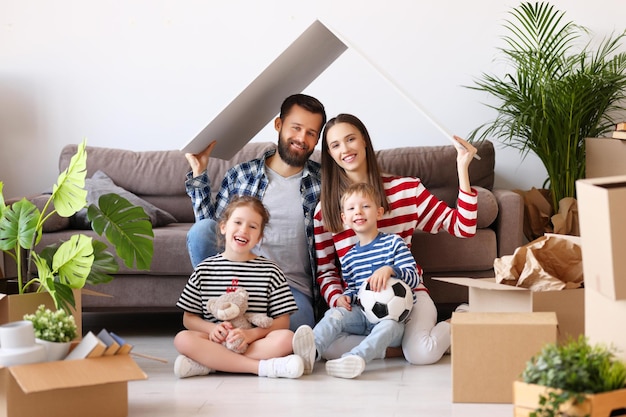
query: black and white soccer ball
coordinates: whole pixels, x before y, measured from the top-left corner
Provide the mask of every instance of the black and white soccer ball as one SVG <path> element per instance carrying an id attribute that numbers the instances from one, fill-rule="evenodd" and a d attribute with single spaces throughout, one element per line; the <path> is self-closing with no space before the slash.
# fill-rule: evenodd
<path id="1" fill-rule="evenodd" d="M 364 282 L 359 289 L 358 296 L 359 302 L 368 320 L 372 323 L 377 323 L 383 320 L 394 320 L 402 322 L 407 318 L 413 306 L 413 300 L 412 289 L 404 282 L 395 278 L 390 278 L 387 283 L 386 287 L 382 291 L 376 292 L 370 289 L 369 282 Z"/>

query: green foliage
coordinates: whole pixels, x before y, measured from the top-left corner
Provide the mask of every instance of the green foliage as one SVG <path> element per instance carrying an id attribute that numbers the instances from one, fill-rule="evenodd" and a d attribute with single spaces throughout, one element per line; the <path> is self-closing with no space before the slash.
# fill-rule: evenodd
<path id="1" fill-rule="evenodd" d="M 44 222 L 55 213 L 63 217 L 70 217 L 86 206 L 85 178 L 86 174 L 86 144 L 84 140 L 79 146 L 67 169 L 60 174 L 50 197 L 41 212 L 31 201 L 23 199 L 7 207 L 2 192 L 4 183 L 0 182 L 0 249 L 16 260 L 19 294 L 24 293 L 32 284 L 37 284 L 37 290 L 50 292 L 57 308 L 69 311 L 75 304 L 72 289 L 81 289 L 86 283 L 95 284 L 109 282 L 119 267 L 115 258 L 107 249 L 107 245 L 84 234 L 75 234 L 67 241 L 48 246 L 39 253 L 32 249 L 40 242 Z M 153 231 L 149 218 L 142 208 L 133 205 L 117 194 L 107 194 L 100 197 L 97 205 L 90 205 L 87 211 L 93 230 L 101 236 L 105 235 L 107 240 L 115 249 L 117 255 L 131 269 L 135 264 L 137 269 L 149 270 L 153 254 Z M 24 265 L 29 266 L 34 265 L 37 271 L 34 278 L 24 283 Z M 44 216 L 52 202 L 54 209 Z"/>
<path id="2" fill-rule="evenodd" d="M 503 39 L 506 46 L 499 49 L 504 60 L 513 70 L 501 77 L 484 73 L 472 88 L 489 93 L 498 100 L 497 104 L 489 106 L 497 111 L 496 119 L 479 127 L 469 134 L 470 141 L 494 136 L 502 140 L 505 145 L 518 149 L 524 157 L 531 151 L 541 160 L 547 172 L 554 212 L 558 212 L 558 202 L 564 197 L 575 197 L 575 181 L 585 177 L 585 138 L 600 136 L 615 126 L 613 118 L 626 109 L 626 53 L 616 53 L 626 32 L 605 39 L 593 50 L 591 40 L 581 47 L 581 36 L 588 33 L 585 28 L 563 20 L 565 13 L 557 10 L 548 3 L 521 3 L 510 12 L 511 20 L 507 20 L 504 26 L 508 33 Z"/>
<path id="3" fill-rule="evenodd" d="M 63 309 L 55 311 L 48 310 L 44 305 L 40 305 L 34 314 L 27 314 L 22 318 L 32 322 L 36 338 L 52 342 L 69 342 L 76 338 L 78 332 L 74 317 Z"/>
<path id="4" fill-rule="evenodd" d="M 540 398 L 540 407 L 530 416 L 559 416 L 559 407 L 570 400 L 575 404 L 585 400 L 585 394 L 591 394 L 610 391 L 626 387 L 626 364 L 618 360 L 610 349 L 601 345 L 590 345 L 585 337 L 581 336 L 576 340 L 571 340 L 567 343 L 562 345 L 550 344 L 545 346 L 539 354 L 535 356 L 527 363 L 522 375 L 523 382 L 540 385 L 557 389 Z"/>

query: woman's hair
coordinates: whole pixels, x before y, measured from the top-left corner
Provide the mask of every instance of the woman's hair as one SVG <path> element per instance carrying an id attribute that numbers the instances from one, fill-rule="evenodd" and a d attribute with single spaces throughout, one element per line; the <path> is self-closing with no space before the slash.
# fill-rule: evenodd
<path id="1" fill-rule="evenodd" d="M 270 215 L 267 209 L 257 197 L 242 195 L 241 196 L 237 195 L 231 199 L 229 203 L 223 211 L 219 219 L 218 224 L 221 226 L 225 224 L 232 215 L 235 209 L 246 206 L 250 208 L 261 216 L 261 221 L 260 230 L 261 236 L 263 236 L 264 230 L 270 219 Z M 223 244 L 223 236 L 218 232 L 218 242 L 221 247 Z"/>
<path id="2" fill-rule="evenodd" d="M 344 229 L 341 217 L 341 209 L 340 205 L 341 197 L 351 183 L 343 169 L 337 165 L 330 154 L 327 141 L 327 132 L 335 125 L 341 123 L 348 123 L 359 130 L 365 143 L 366 157 L 368 172 L 368 183 L 372 185 L 381 197 L 381 205 L 387 213 L 389 206 L 384 188 L 380 170 L 369 134 L 364 124 L 355 116 L 348 114 L 340 114 L 328 121 L 324 128 L 322 138 L 321 165 L 322 180 L 320 201 L 322 212 L 322 216 L 326 229 L 333 233 L 338 233 Z"/>
<path id="3" fill-rule="evenodd" d="M 370 184 L 366 183 L 357 183 L 351 185 L 346 189 L 342 195 L 340 203 L 340 207 L 342 211 L 345 209 L 345 203 L 348 198 L 354 195 L 359 195 L 369 199 L 380 206 L 382 206 L 383 201 L 380 195 L 374 186 Z"/>

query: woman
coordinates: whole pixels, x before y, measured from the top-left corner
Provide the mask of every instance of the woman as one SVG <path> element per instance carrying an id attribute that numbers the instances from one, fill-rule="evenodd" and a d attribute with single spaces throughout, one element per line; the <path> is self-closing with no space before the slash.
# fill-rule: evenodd
<path id="1" fill-rule="evenodd" d="M 463 238 L 472 237 L 476 233 L 477 192 L 470 187 L 468 168 L 477 150 L 462 138 L 454 137 L 462 146 L 457 147 L 457 167 L 459 179 L 459 192 L 456 210 L 434 197 L 416 177 L 398 177 L 380 172 L 371 140 L 365 126 L 357 117 L 347 114 L 341 114 L 327 122 L 322 137 L 322 185 L 321 196 L 314 218 L 316 254 L 317 258 L 317 279 L 321 292 L 329 306 L 334 308 L 343 290 L 340 273 L 335 262 L 337 258 L 341 259 L 357 240 L 355 233 L 342 224 L 339 204 L 342 193 L 351 184 L 365 182 L 372 184 L 386 199 L 382 202 L 385 212 L 378 225 L 381 232 L 399 234 L 410 247 L 413 232 L 416 228 L 433 234 L 443 230 L 455 236 Z M 448 322 L 437 323 L 437 309 L 422 282 L 415 293 L 417 299 L 406 326 L 402 344 L 403 355 L 411 364 L 428 364 L 437 362 L 450 346 L 450 326 Z M 334 359 L 358 344 L 363 336 L 346 336 L 322 353 L 327 359 Z M 420 278 L 423 271 L 418 267 Z"/>

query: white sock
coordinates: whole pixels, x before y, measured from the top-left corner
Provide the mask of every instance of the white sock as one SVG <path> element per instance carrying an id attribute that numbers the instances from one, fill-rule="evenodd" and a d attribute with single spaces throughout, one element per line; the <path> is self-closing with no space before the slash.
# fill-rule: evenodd
<path id="1" fill-rule="evenodd" d="M 259 361 L 258 372 L 258 376 L 262 377 L 266 377 L 268 376 L 267 367 L 267 360 L 261 360 Z"/>

